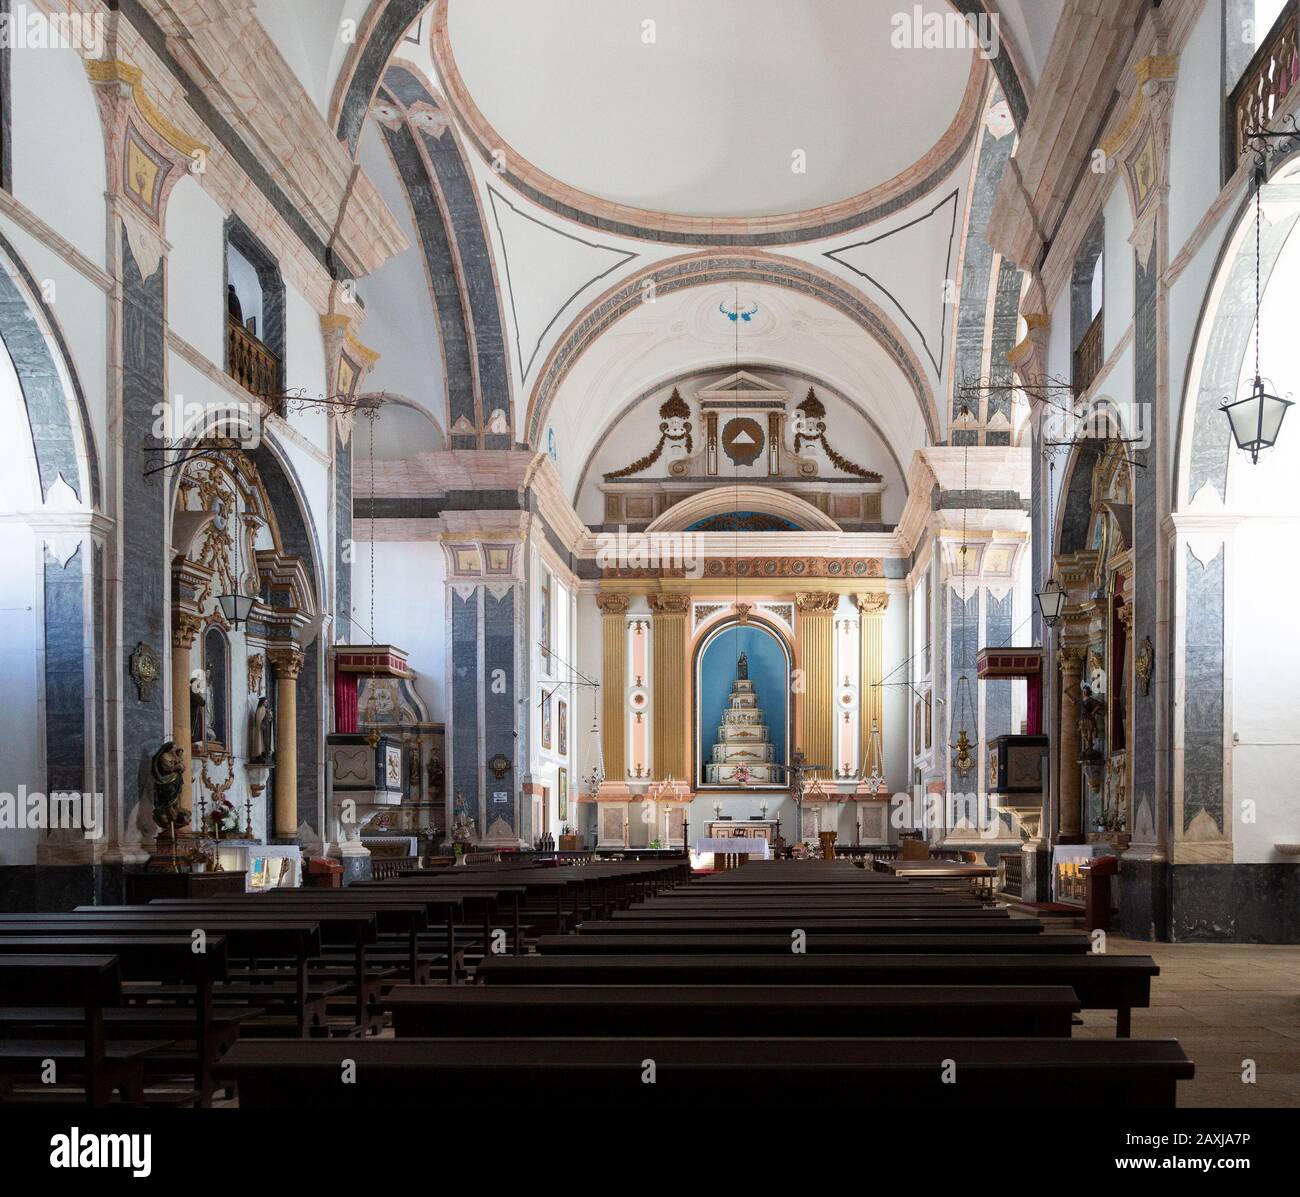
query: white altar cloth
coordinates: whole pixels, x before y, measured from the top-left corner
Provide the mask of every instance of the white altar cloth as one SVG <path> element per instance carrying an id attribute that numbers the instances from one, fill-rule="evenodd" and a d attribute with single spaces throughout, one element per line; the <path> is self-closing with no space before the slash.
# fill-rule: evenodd
<path id="1" fill-rule="evenodd" d="M 770 859 L 770 845 L 765 838 L 757 836 L 736 836 L 732 837 L 705 837 L 697 841 L 695 854 L 700 855 L 704 853 L 750 855 L 766 859 Z"/>

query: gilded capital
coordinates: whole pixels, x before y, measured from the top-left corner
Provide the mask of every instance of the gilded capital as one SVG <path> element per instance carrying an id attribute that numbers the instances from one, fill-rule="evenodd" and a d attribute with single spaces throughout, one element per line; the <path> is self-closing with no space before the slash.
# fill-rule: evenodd
<path id="1" fill-rule="evenodd" d="M 630 601 L 628 595 L 613 593 L 600 593 L 595 596 L 596 604 L 603 614 L 607 616 L 620 616 L 626 614 Z"/>
<path id="2" fill-rule="evenodd" d="M 181 611 L 173 611 L 173 628 L 172 637 L 174 646 L 180 648 L 188 648 L 192 645 L 201 626 L 201 620 L 197 615 Z"/>
<path id="3" fill-rule="evenodd" d="M 1063 675 L 1072 674 L 1077 675 L 1081 672 L 1085 656 L 1085 649 L 1081 646 L 1062 646 L 1058 651 L 1058 665 Z"/>
<path id="4" fill-rule="evenodd" d="M 838 605 L 839 596 L 835 593 L 815 592 L 800 592 L 795 595 L 796 606 L 799 613 L 804 616 L 823 615 L 830 615 Z"/>
<path id="5" fill-rule="evenodd" d="M 680 594 L 663 593 L 649 595 L 648 600 L 652 613 L 657 616 L 667 615 L 684 616 L 687 612 L 689 605 L 689 596 Z"/>
<path id="6" fill-rule="evenodd" d="M 861 593 L 855 596 L 856 602 L 859 612 L 865 615 L 877 615 L 885 612 L 889 604 L 890 595 L 886 592 Z"/>
<path id="7" fill-rule="evenodd" d="M 268 648 L 267 656 L 276 674 L 278 679 L 297 679 L 299 675 L 305 659 L 302 649 L 296 646 L 285 646 Z"/>

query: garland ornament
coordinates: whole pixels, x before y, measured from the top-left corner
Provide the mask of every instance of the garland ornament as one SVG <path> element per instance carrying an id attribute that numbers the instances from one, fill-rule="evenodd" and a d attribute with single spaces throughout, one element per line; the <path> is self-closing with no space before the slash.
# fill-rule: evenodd
<path id="1" fill-rule="evenodd" d="M 806 398 L 795 408 L 799 414 L 792 420 L 796 433 L 794 440 L 795 455 L 799 455 L 805 444 L 819 444 L 833 466 L 843 472 L 871 482 L 881 482 L 881 475 L 858 465 L 840 455 L 829 442 L 826 435 L 826 408 L 810 385 Z"/>
<path id="2" fill-rule="evenodd" d="M 660 407 L 659 412 L 661 419 L 659 426 L 660 436 L 656 445 L 650 453 L 623 468 L 603 475 L 607 481 L 625 477 L 644 471 L 658 461 L 668 443 L 683 443 L 688 456 L 693 452 L 693 440 L 689 407 L 675 386 L 670 396 Z"/>

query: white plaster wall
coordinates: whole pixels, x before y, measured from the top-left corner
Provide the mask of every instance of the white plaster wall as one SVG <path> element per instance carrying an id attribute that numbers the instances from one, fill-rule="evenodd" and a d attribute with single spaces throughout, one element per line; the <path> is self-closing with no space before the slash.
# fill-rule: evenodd
<path id="1" fill-rule="evenodd" d="M 1181 249 L 1220 190 L 1220 127 L 1223 113 L 1220 91 L 1222 40 L 1222 9 L 1219 3 L 1205 3 L 1180 56 L 1171 114 L 1171 133 L 1169 153 L 1169 243 L 1171 257 Z"/>
<path id="2" fill-rule="evenodd" d="M 361 136 L 360 163 L 396 219 L 409 243 L 408 250 L 390 259 L 360 283 L 359 292 L 365 304 L 366 320 L 360 332 L 361 340 L 381 355 L 364 384 L 369 391 L 389 391 L 404 396 L 426 409 L 446 432 L 446 389 L 441 349 L 437 339 L 438 324 L 432 303 L 421 242 L 410 214 L 410 201 L 399 180 L 386 146 L 370 121 Z"/>
<path id="3" fill-rule="evenodd" d="M 106 450 L 107 444 L 106 379 L 107 312 L 105 294 L 100 288 L 7 218 L 0 217 L 0 225 L 36 284 L 44 290 L 85 396 L 102 479 L 107 475 Z M 74 426 L 80 431 L 81 416 L 78 412 L 74 417 Z"/>
<path id="4" fill-rule="evenodd" d="M 1105 313 L 1104 348 L 1107 358 L 1114 350 L 1134 320 L 1134 255 L 1128 239 L 1132 229 L 1132 214 L 1126 186 L 1119 178 L 1115 177 L 1103 208 L 1104 226 L 1104 303 Z"/>
<path id="5" fill-rule="evenodd" d="M 101 122 L 81 57 L 72 49 L 15 49 L 10 52 L 12 128 L 11 132 L 13 195 L 100 267 L 106 262 L 106 173 Z"/>
<path id="6" fill-rule="evenodd" d="M 167 267 L 167 318 L 170 329 L 200 352 L 218 368 L 224 368 L 226 315 L 223 270 L 224 213 L 193 177 L 187 176 L 177 183 L 169 202 L 167 214 L 167 231 L 172 246 Z"/>
<path id="7" fill-rule="evenodd" d="M 1231 589 L 1228 620 L 1231 658 L 1231 788 L 1235 819 L 1232 831 L 1236 863 L 1280 862 L 1285 859 L 1274 850 L 1277 843 L 1300 843 L 1300 803 L 1296 796 L 1296 778 L 1300 770 L 1300 736 L 1295 723 L 1295 678 L 1300 675 L 1300 642 L 1285 633 L 1278 619 L 1278 596 L 1295 594 L 1300 581 L 1300 569 L 1293 553 L 1278 548 L 1300 542 L 1300 505 L 1298 501 L 1287 520 L 1250 520 L 1241 525 L 1234 536 L 1229 563 Z M 1253 812 L 1242 810 L 1247 800 L 1255 806 Z"/>
<path id="8" fill-rule="evenodd" d="M 321 114 L 326 115 L 334 74 L 337 69 L 336 50 L 343 41 L 341 22 L 348 6 L 345 0 L 262 0 L 256 6 L 256 16 L 271 37 L 281 55 L 297 77 Z"/>
<path id="9" fill-rule="evenodd" d="M 43 543 L 26 524 L 0 518 L 0 688 L 7 697 L 0 707 L 0 801 L 19 804 L 9 808 L 15 818 L 23 813 L 23 791 L 45 793 L 45 768 L 43 759 L 42 702 L 44 690 L 40 644 L 43 629 L 42 596 L 39 572 Z M 39 485 L 29 424 L 11 361 L 0 344 L 0 513 L 28 510 L 39 505 Z M 33 863 L 40 835 L 38 831 L 0 825 L 0 865 Z"/>
<path id="10" fill-rule="evenodd" d="M 313 306 L 292 286 L 286 286 L 286 347 L 285 380 L 289 393 L 302 393 L 307 399 L 318 399 L 331 395 L 326 376 L 324 348 L 319 315 Z M 328 454 L 330 449 L 328 437 L 328 418 L 323 410 L 294 410 L 291 417 L 294 428 L 309 439 L 317 448 Z"/>
<path id="11" fill-rule="evenodd" d="M 437 541 L 379 541 L 373 543 L 375 571 L 375 635 L 380 643 L 390 643 L 408 652 L 408 662 L 417 675 L 416 688 L 423 699 L 433 722 L 447 722 L 445 622 L 446 600 L 444 553 Z M 353 643 L 370 642 L 370 575 L 372 542 L 357 540 L 352 567 Z"/>
<path id="12" fill-rule="evenodd" d="M 45 772 L 40 709 L 45 686 L 41 673 L 42 654 L 39 645 L 43 624 L 37 568 L 41 546 L 30 527 L 0 521 L 0 652 L 0 684 L 8 698 L 0 707 L 0 742 L 6 746 L 0 757 L 0 794 L 20 803 L 23 790 L 45 793 Z M 0 826 L 0 865 L 34 863 L 39 831 Z M 0 427 L 10 428 L 0 415 Z"/>

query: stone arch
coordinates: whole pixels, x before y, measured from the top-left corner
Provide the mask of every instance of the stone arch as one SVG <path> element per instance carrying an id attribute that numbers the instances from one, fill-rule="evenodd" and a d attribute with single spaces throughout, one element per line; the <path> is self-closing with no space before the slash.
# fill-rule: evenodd
<path id="1" fill-rule="evenodd" d="M 105 738 L 103 688 L 105 628 L 104 605 L 99 596 L 105 572 L 99 467 L 87 401 L 61 329 L 39 286 L 9 241 L 0 234 L 0 348 L 12 369 L 13 399 L 25 449 L 29 488 L 14 514 L 14 544 L 29 550 L 24 560 L 4 563 L 8 583 L 24 590 L 31 616 L 22 650 L 31 652 L 34 663 L 30 678 L 38 689 L 13 692 L 15 702 L 31 697 L 36 747 L 28 764 L 40 764 L 46 793 L 104 792 Z M 66 841 L 67 833 L 47 833 L 32 846 L 42 861 L 84 862 L 87 843 Z M 40 783 L 40 774 L 11 779 L 14 785 Z"/>
<path id="2" fill-rule="evenodd" d="M 647 526 L 646 533 L 683 532 L 699 520 L 738 511 L 752 511 L 772 515 L 795 524 L 803 531 L 839 532 L 839 525 L 810 503 L 796 495 L 756 485 L 728 485 L 708 489 L 674 504 Z"/>
<path id="3" fill-rule="evenodd" d="M 514 445 L 513 403 L 506 336 L 492 252 L 474 180 L 452 129 L 438 137 L 420 122 L 421 116 L 441 110 L 440 102 L 413 66 L 396 64 L 386 68 L 378 94 L 396 116 L 379 124 L 398 175 L 410 200 L 411 216 L 420 238 L 440 336 L 447 390 L 446 430 L 453 448 L 507 449 Z"/>
<path id="4" fill-rule="evenodd" d="M 52 310 L 42 297 L 40 288 L 9 240 L 0 232 L 0 336 L 16 369 L 29 416 L 44 498 L 61 475 L 86 507 L 98 508 L 101 501 L 99 468 L 88 404 L 66 341 Z"/>
<path id="5" fill-rule="evenodd" d="M 934 392 L 918 355 L 894 323 L 871 300 L 847 287 L 833 276 L 806 263 L 764 254 L 738 256 L 708 253 L 672 258 L 649 266 L 623 280 L 597 298 L 572 321 L 551 350 L 530 395 L 523 437 L 531 444 L 538 443 L 551 406 L 565 377 L 585 352 L 619 319 L 640 307 L 650 286 L 657 295 L 724 282 L 744 281 L 788 288 L 822 301 L 850 319 L 885 348 L 910 385 L 931 443 L 939 441 L 940 420 Z"/>
<path id="6" fill-rule="evenodd" d="M 1208 485 L 1222 503 L 1227 498 L 1227 477 L 1231 438 L 1224 418 L 1218 411 L 1223 398 L 1235 394 L 1254 325 L 1254 274 L 1255 270 L 1254 193 L 1251 189 L 1240 201 L 1222 245 L 1193 335 L 1178 418 L 1171 504 L 1174 511 L 1183 509 Z M 1261 290 L 1266 290 L 1280 255 L 1300 216 L 1300 205 L 1288 204 L 1288 210 L 1270 222 L 1267 213 L 1269 201 L 1264 191 L 1265 220 L 1260 239 Z M 1300 145 L 1274 167 L 1271 181 L 1290 181 L 1300 174 Z"/>

